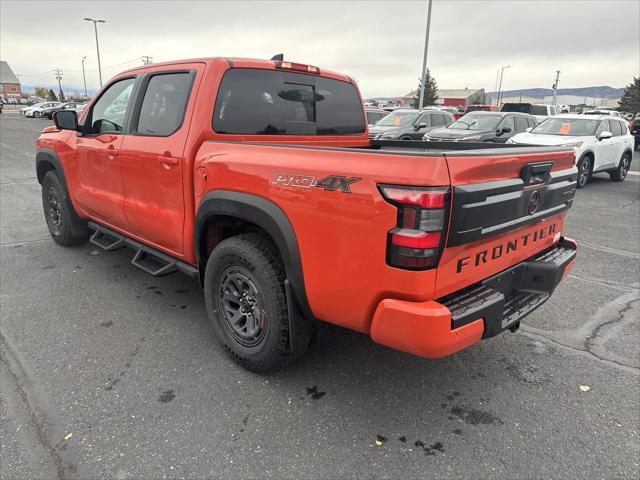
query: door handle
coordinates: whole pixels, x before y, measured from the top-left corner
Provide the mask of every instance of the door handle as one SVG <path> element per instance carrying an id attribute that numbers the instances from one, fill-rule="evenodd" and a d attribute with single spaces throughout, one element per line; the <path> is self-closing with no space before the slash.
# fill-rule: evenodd
<path id="1" fill-rule="evenodd" d="M 119 150 L 115 149 L 115 148 L 112 144 L 111 146 L 104 148 L 98 150 L 110 157 L 114 157 L 118 155 L 119 154 Z"/>
<path id="2" fill-rule="evenodd" d="M 167 155 L 161 155 L 159 156 L 158 157 L 158 161 L 166 167 L 164 168 L 170 168 L 168 167 L 173 166 L 178 165 L 180 159 Z"/>

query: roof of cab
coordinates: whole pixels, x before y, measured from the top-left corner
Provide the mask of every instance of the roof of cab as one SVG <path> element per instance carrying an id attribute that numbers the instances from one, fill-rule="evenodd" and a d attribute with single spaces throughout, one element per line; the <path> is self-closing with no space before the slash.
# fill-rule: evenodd
<path id="1" fill-rule="evenodd" d="M 118 74 L 116 76 L 150 70 L 165 66 L 180 65 L 191 63 L 203 63 L 209 66 L 215 63 L 225 63 L 230 68 L 257 68 L 275 70 L 275 60 L 255 59 L 236 57 L 204 57 L 200 58 L 184 59 L 143 65 L 129 69 Z M 356 83 L 353 79 L 347 75 L 318 67 L 320 72 L 319 76 L 335 79 L 351 83 Z M 288 59 L 284 62 L 300 63 L 307 64 L 302 62 L 295 62 Z M 293 73 L 297 73 L 310 74 L 308 73 L 292 70 Z"/>

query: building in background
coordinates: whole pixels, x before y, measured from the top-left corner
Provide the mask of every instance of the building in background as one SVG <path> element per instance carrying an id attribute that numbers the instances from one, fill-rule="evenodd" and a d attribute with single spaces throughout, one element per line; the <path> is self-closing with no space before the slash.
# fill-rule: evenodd
<path id="1" fill-rule="evenodd" d="M 18 98 L 22 95 L 20 82 L 19 80 L 6 61 L 0 61 L 0 95 L 4 98 Z"/>
<path id="2" fill-rule="evenodd" d="M 492 99 L 486 93 L 484 89 L 438 89 L 438 99 L 436 102 L 437 105 L 447 106 L 464 107 L 474 104 L 484 104 L 491 103 Z M 418 91 L 414 90 L 403 96 L 402 99 L 403 104 L 409 106 L 413 104 L 418 95 Z"/>

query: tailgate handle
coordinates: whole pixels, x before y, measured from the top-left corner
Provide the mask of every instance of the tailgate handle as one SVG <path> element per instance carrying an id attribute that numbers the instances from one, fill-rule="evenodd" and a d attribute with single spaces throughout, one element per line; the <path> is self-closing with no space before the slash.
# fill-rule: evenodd
<path id="1" fill-rule="evenodd" d="M 538 162 L 536 163 L 529 163 L 524 166 L 520 172 L 520 176 L 524 182 L 525 187 L 533 185 L 546 184 L 550 176 L 549 174 L 553 165 L 553 162 Z"/>

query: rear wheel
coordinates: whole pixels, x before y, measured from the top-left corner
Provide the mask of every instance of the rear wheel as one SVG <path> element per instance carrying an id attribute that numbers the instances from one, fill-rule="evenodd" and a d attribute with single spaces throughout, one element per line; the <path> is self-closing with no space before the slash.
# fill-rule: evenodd
<path id="1" fill-rule="evenodd" d="M 412 137 L 407 135 L 400 137 L 399 140 L 412 140 Z"/>
<path id="2" fill-rule="evenodd" d="M 631 161 L 631 154 L 627 152 L 622 156 L 618 168 L 614 171 L 609 173 L 611 181 L 619 182 L 623 181 L 627 175 L 630 167 Z"/>
<path id="3" fill-rule="evenodd" d="M 41 112 L 38 111 L 34 111 L 33 114 L 34 118 L 38 118 L 42 115 Z"/>
<path id="4" fill-rule="evenodd" d="M 204 281 L 205 299 L 208 316 L 217 337 L 225 349 L 237 363 L 251 371 L 263 373 L 280 369 L 293 360 L 289 339 L 289 318 L 284 284 L 286 273 L 279 252 L 269 237 L 260 233 L 248 233 L 235 236 L 222 241 L 213 250 L 207 262 Z"/>
<path id="5" fill-rule="evenodd" d="M 60 181 L 56 173 L 52 170 L 45 174 L 42 184 L 42 199 L 45 218 L 49 231 L 53 239 L 59 244 L 65 246 L 69 246 L 78 245 L 85 242 L 88 237 L 88 233 L 86 222 L 79 218 L 64 191 Z"/>
<path id="6" fill-rule="evenodd" d="M 581 157 L 578 163 L 577 168 L 578 166 L 577 188 L 584 188 L 590 177 L 592 164 L 592 160 L 590 156 L 586 155 Z"/>

